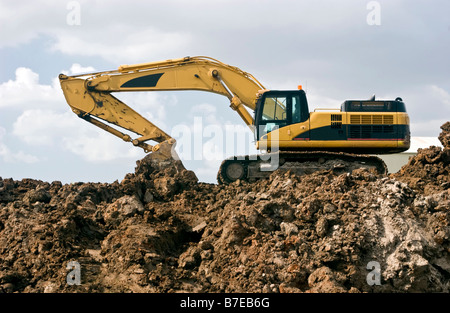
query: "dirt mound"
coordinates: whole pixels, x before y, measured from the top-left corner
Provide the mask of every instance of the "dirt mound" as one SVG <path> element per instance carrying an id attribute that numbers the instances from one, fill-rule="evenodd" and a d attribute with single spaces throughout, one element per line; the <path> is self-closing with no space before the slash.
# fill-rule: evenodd
<path id="1" fill-rule="evenodd" d="M 402 167 L 400 171 L 392 176 L 402 181 L 408 183 L 409 186 L 418 192 L 426 194 L 431 194 L 442 191 L 447 190 L 450 186 L 450 121 L 441 126 L 442 131 L 438 137 L 442 144 L 443 148 L 432 146 L 426 149 L 419 149 L 416 156 L 412 157 L 406 165 Z"/>
<path id="2" fill-rule="evenodd" d="M 138 162 L 134 173 L 127 174 L 121 182 L 64 184 L 27 179 L 19 181 L 0 179 L 0 292 L 274 292 L 450 292 L 450 199 L 448 166 L 448 144 L 443 150 L 424 149 L 406 165 L 399 174 L 383 177 L 362 169 L 340 175 L 325 171 L 300 177 L 290 172 L 276 171 L 267 179 L 252 183 L 237 182 L 229 185 L 200 184 L 194 173 L 185 169 L 180 161 L 172 160 L 162 162 L 149 155 Z M 71 284 L 68 275 L 73 269 L 70 262 L 77 262 L 81 276 L 80 284 Z M 440 141 L 448 143 L 448 122 Z"/>
<path id="3" fill-rule="evenodd" d="M 438 138 L 444 147 L 448 149 L 449 147 L 450 149 L 450 122 L 447 122 L 441 126 L 442 131 Z"/>

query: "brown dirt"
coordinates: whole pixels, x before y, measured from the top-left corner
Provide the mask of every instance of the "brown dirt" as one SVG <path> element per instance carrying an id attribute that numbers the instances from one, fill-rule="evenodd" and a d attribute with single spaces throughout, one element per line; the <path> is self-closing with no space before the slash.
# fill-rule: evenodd
<path id="1" fill-rule="evenodd" d="M 444 148 L 433 146 L 426 149 L 419 149 L 418 154 L 409 160 L 408 164 L 402 167 L 400 171 L 392 176 L 406 183 L 417 192 L 427 195 L 447 190 L 450 185 L 450 170 L 449 166 L 450 160 L 450 121 L 441 126 L 442 131 L 438 137 Z"/>
<path id="2" fill-rule="evenodd" d="M 157 162 L 149 155 L 138 162 L 134 173 L 127 174 L 120 183 L 81 183 L 65 184 L 28 179 L 18 180 L 0 178 L 0 292 L 273 292 L 450 292 L 450 182 L 448 168 L 450 123 L 445 123 L 440 137 L 445 149 L 433 147 L 419 151 L 399 173 L 385 177 L 360 169 L 348 174 L 337 175 L 326 171 L 300 177 L 289 172 L 276 171 L 267 179 L 252 183 L 236 182 L 228 186 L 200 183 L 193 172 L 186 170 L 180 161 Z M 70 260 L 81 264 L 81 285 L 68 285 L 66 279 Z M 373 268 L 367 264 L 372 261 L 378 262 L 381 270 L 381 285 L 368 285 Z"/>

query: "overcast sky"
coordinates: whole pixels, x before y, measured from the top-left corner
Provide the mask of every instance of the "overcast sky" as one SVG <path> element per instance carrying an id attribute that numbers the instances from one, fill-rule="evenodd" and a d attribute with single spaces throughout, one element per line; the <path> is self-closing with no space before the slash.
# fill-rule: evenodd
<path id="1" fill-rule="evenodd" d="M 49 181 L 59 180 L 65 183 L 81 181 L 110 182 L 123 179 L 126 173 L 134 171 L 135 161 L 145 156 L 143 151 L 77 118 L 70 110 L 64 98 L 57 79 L 59 73 L 75 73 L 116 69 L 120 65 L 155 61 L 187 56 L 206 55 L 238 67 L 252 74 L 269 89 L 296 89 L 300 83 L 307 92 L 310 109 L 336 107 L 346 99 L 366 99 L 374 94 L 381 99 L 403 98 L 410 116 L 413 136 L 437 136 L 443 123 L 450 119 L 450 2 L 446 0 L 332 1 L 267 0 L 113 1 L 0 0 L 0 177 L 18 180 L 27 177 Z M 228 100 L 222 96 L 199 92 L 154 92 L 116 95 L 181 142 L 182 156 L 186 167 L 195 171 L 201 181 L 214 182 L 221 158 L 255 151 L 251 146 L 242 147 L 253 138 L 237 114 L 229 108 Z M 224 136 L 218 136 L 220 129 L 224 130 Z"/>

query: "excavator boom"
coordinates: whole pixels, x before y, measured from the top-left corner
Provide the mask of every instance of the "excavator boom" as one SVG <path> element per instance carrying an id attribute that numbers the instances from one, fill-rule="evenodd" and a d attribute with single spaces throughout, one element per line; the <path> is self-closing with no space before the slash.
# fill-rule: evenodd
<path id="1" fill-rule="evenodd" d="M 160 143 L 165 141 L 174 142 L 173 138 L 121 101 L 112 95 L 113 92 L 160 91 L 181 90 L 195 90 L 211 92 L 225 96 L 230 100 L 230 107 L 237 112 L 244 122 L 253 131 L 254 120 L 246 108 L 255 110 L 257 92 L 266 88 L 251 75 L 237 68 L 208 57 L 187 57 L 178 59 L 173 59 L 164 61 L 120 66 L 117 70 L 70 76 L 61 74 L 59 78 L 66 100 L 75 114 L 89 122 L 113 134 L 142 148 L 147 152 L 157 150 L 159 146 L 152 146 L 146 141 L 153 141 Z M 134 139 L 115 128 L 111 124 L 128 130 L 141 136 Z"/>

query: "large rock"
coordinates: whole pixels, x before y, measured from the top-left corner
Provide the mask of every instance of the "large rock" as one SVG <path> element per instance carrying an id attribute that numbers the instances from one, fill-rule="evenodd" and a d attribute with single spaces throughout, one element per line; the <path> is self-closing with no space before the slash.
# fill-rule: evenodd
<path id="1" fill-rule="evenodd" d="M 109 224 L 113 224 L 117 225 L 126 218 L 134 216 L 136 214 L 142 214 L 144 211 L 144 207 L 141 201 L 135 195 L 129 196 L 130 195 L 125 195 L 106 207 L 106 209 L 104 213 L 104 217 L 105 221 Z"/>
<path id="2" fill-rule="evenodd" d="M 23 198 L 23 202 L 28 205 L 31 205 L 37 202 L 48 203 L 49 203 L 51 199 L 51 195 L 50 194 L 46 189 L 38 187 L 38 188 L 29 191 L 25 194 Z"/>
<path id="3" fill-rule="evenodd" d="M 151 193 L 153 197 L 162 200 L 168 200 L 172 199 L 174 195 L 179 193 L 197 183 L 198 179 L 193 171 L 187 170 L 179 159 L 175 159 L 170 157 L 163 157 L 158 151 L 149 154 L 142 159 L 136 162 L 135 174 L 127 174 L 121 183 L 121 187 L 124 192 L 130 194 L 135 194 L 145 202 L 144 198 L 146 193 Z"/>
<path id="4" fill-rule="evenodd" d="M 438 137 L 438 138 L 444 147 L 445 148 L 449 149 L 450 147 L 450 122 L 447 122 L 441 126 L 442 131 Z"/>

